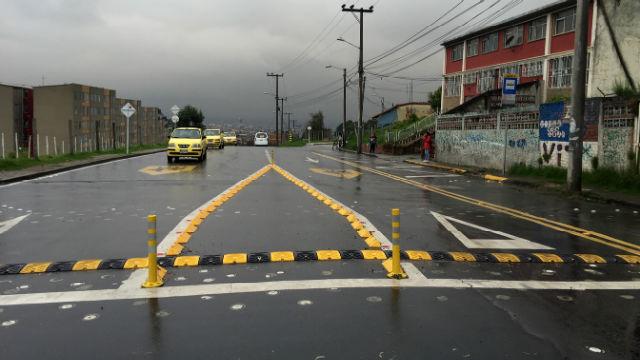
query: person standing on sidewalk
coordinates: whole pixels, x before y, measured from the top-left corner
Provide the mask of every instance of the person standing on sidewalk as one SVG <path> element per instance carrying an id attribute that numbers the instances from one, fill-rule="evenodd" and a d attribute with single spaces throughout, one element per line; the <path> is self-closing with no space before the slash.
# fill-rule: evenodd
<path id="1" fill-rule="evenodd" d="M 428 132 L 424 134 L 422 141 L 422 158 L 423 162 L 428 162 L 430 159 L 430 154 L 432 142 L 432 138 L 430 132 L 429 134 Z"/>
<path id="2" fill-rule="evenodd" d="M 370 146 L 369 152 L 371 153 L 375 153 L 377 142 L 377 137 L 374 131 L 370 137 L 369 148 Z"/>

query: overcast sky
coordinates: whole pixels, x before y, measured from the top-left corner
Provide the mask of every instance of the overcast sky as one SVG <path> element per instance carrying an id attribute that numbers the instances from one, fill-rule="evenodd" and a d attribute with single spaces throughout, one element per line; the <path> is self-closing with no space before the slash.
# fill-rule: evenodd
<path id="1" fill-rule="evenodd" d="M 118 97 L 142 99 L 144 105 L 161 107 L 167 115 L 172 104 L 192 104 L 202 109 L 208 122 L 235 122 L 239 119 L 267 128 L 274 124 L 274 98 L 263 93 L 276 91 L 274 79 L 265 77 L 267 72 L 284 72 L 285 76 L 280 88 L 282 95 L 290 97 L 284 108 L 300 123 L 305 123 L 312 111 L 323 110 L 328 124 L 333 126 L 341 120 L 341 93 L 323 96 L 340 87 L 340 71 L 324 68 L 329 64 L 354 70 L 357 63 L 357 49 L 335 39 L 340 36 L 357 45 L 359 27 L 352 14 L 339 12 L 343 1 L 327 0 L 24 0 L 3 0 L 0 6 L 0 83 L 41 85 L 43 75 L 45 84 L 79 83 L 116 89 Z M 365 61 L 399 44 L 440 17 L 459 3 L 447 16 L 427 29 L 430 33 L 403 49 L 366 68 L 370 72 L 388 74 L 412 64 L 439 49 L 439 45 L 424 47 L 431 43 L 439 44 L 443 37 L 468 31 L 482 23 L 497 21 L 554 1 L 550 0 L 371 0 L 356 5 L 367 7 L 375 3 L 374 13 L 365 15 Z M 380 111 L 382 96 L 386 106 L 408 100 L 408 80 L 377 78 L 368 74 L 365 113 L 367 117 Z M 411 67 L 392 74 L 399 77 L 438 78 L 442 72 L 442 51 Z M 439 82 L 414 81 L 414 101 L 426 101 L 426 94 L 439 86 Z M 356 118 L 356 92 L 349 91 L 348 118 Z M 415 55 L 397 63 L 389 62 L 416 49 Z M 492 14 L 506 6 L 508 11 L 497 18 Z"/>

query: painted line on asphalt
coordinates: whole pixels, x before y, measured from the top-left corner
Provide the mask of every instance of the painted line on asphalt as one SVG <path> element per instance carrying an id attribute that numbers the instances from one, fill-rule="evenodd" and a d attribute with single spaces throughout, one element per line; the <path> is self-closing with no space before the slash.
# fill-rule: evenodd
<path id="1" fill-rule="evenodd" d="M 39 293 L 4 295 L 0 295 L 0 306 L 38 305 L 60 303 L 73 303 L 156 298 L 175 298 L 211 295 L 246 294 L 273 291 L 303 291 L 333 289 L 413 288 L 494 289 L 525 290 L 563 290 L 576 291 L 599 290 L 640 290 L 640 282 L 636 281 L 553 281 L 509 280 L 505 281 L 495 280 L 460 279 L 428 279 L 410 263 L 402 263 L 410 278 L 404 280 L 382 279 L 333 279 L 311 280 L 280 281 L 245 283 L 210 284 L 175 286 L 148 289 L 138 288 L 74 291 Z"/>
<path id="2" fill-rule="evenodd" d="M 415 178 L 438 178 L 455 177 L 459 177 L 462 175 L 452 174 L 433 174 L 429 175 L 409 175 L 404 177 L 410 179 Z"/>
<path id="3" fill-rule="evenodd" d="M 194 225 L 194 220 L 199 219 L 200 223 L 204 219 L 198 216 L 204 213 L 209 214 L 219 206 L 229 199 L 229 193 L 233 191 L 250 179 L 255 179 L 270 169 L 270 165 L 266 165 L 250 175 L 234 184 L 225 190 L 203 204 L 184 217 L 159 243 L 157 249 L 158 254 L 162 256 L 166 254 L 171 250 L 173 255 L 178 255 L 182 249 L 182 245 L 177 242 L 182 241 L 187 242 L 190 238 L 192 233 L 196 230 L 198 225 Z M 146 270 L 137 270 L 126 280 L 122 284 L 119 288 L 137 288 L 144 281 L 146 274 Z M 226 200 L 222 201 L 223 197 Z"/>
<path id="4" fill-rule="evenodd" d="M 121 159 L 110 161 L 92 165 L 82 166 L 74 169 L 57 172 L 53 174 L 38 177 L 31 179 L 23 180 L 16 182 L 3 185 L 0 185 L 0 189 L 7 187 L 15 186 L 21 184 L 29 182 L 37 181 L 38 180 L 57 177 L 57 176 L 74 172 L 88 169 L 96 167 L 103 166 L 115 163 L 144 157 L 158 154 L 157 153 L 152 153 L 138 156 Z"/>
<path id="5" fill-rule="evenodd" d="M 390 250 L 392 244 L 390 240 L 380 231 L 363 215 L 314 187 L 308 183 L 296 177 L 279 166 L 274 164 L 274 169 L 287 179 L 304 190 L 312 196 L 322 202 L 336 212 L 345 217 L 352 227 L 370 248 L 380 248 L 384 250 Z"/>
<path id="6" fill-rule="evenodd" d="M 391 250 L 378 250 L 374 249 L 356 250 L 343 250 L 327 249 L 325 250 L 256 252 L 252 253 L 233 253 L 214 255 L 193 255 L 158 257 L 158 265 L 164 268 L 179 267 L 188 267 L 286 262 L 303 262 L 349 260 L 388 260 L 392 254 Z M 595 254 L 565 254 L 549 252 L 516 253 L 504 252 L 478 252 L 401 250 L 400 255 L 403 260 L 427 262 L 459 262 L 510 263 L 547 263 L 570 264 L 611 264 L 640 265 L 640 256 L 632 255 L 621 255 L 603 256 Z M 148 258 L 136 258 L 110 259 L 93 259 L 72 261 L 28 263 L 24 264 L 12 264 L 0 266 L 0 275 L 38 274 L 45 273 L 58 273 L 74 271 L 109 270 L 135 270 L 147 268 L 148 264 Z"/>
<path id="7" fill-rule="evenodd" d="M 425 190 L 429 191 L 463 202 L 501 213 L 524 220 L 555 230 L 576 236 L 587 240 L 631 253 L 631 254 L 640 255 L 640 245 L 631 243 L 600 233 L 541 217 L 525 212 L 473 198 L 445 190 L 439 187 L 408 179 L 349 161 L 340 159 L 320 153 L 314 152 L 317 155 L 347 165 L 416 187 Z"/>

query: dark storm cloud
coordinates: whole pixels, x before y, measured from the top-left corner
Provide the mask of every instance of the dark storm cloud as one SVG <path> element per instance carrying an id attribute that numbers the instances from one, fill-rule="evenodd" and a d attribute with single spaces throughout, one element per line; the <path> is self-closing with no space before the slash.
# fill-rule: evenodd
<path id="1" fill-rule="evenodd" d="M 138 0 L 95 1 L 77 0 L 7 0 L 2 3 L 0 27 L 0 47 L 2 51 L 0 82 L 39 85 L 43 75 L 47 84 L 74 82 L 114 88 L 121 97 L 141 98 L 145 104 L 161 106 L 167 114 L 170 105 L 190 103 L 202 108 L 208 120 L 229 122 L 241 118 L 249 122 L 270 126 L 273 115 L 273 98 L 262 93 L 273 90 L 273 81 L 265 76 L 266 72 L 284 70 L 285 80 L 281 88 L 286 96 L 313 89 L 340 78 L 340 72 L 324 69 L 327 64 L 351 68 L 357 60 L 357 50 L 334 40 L 340 35 L 357 43 L 358 27 L 352 15 L 339 13 L 340 1 L 317 0 L 292 1 L 183 0 L 176 1 Z M 454 2 L 431 0 L 378 0 L 374 13 L 365 18 L 365 59 L 378 54 L 403 40 L 450 8 Z M 366 87 L 372 101 L 377 104 L 383 96 L 387 105 L 407 100 L 406 81 L 396 80 L 382 81 L 371 77 Z M 293 106 L 306 98 L 294 98 L 285 107 L 295 113 L 294 118 L 305 121 L 312 110 L 323 110 L 332 125 L 340 116 L 340 97 Z M 423 77 L 441 74 L 443 57 L 439 54 L 405 71 L 403 75 Z M 286 67 L 335 17 L 320 42 L 292 66 Z M 415 83 L 415 99 L 423 99 L 438 83 Z M 523 0 L 508 16 L 552 1 Z M 379 106 L 366 102 L 366 113 L 371 114 L 379 111 Z M 481 6 L 486 7 L 497 0 L 486 0 Z M 461 8 L 478 1 L 465 0 Z M 353 118 L 355 107 L 350 106 L 349 115 Z M 354 93 L 349 93 L 350 103 L 355 101 Z"/>

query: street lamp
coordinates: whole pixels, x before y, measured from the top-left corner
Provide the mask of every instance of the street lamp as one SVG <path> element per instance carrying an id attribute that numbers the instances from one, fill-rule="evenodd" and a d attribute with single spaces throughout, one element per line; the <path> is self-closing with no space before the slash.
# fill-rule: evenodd
<path id="1" fill-rule="evenodd" d="M 340 68 L 330 65 L 328 65 L 324 67 L 327 69 L 334 68 L 332 69 L 342 70 L 343 72 L 343 127 L 342 131 L 343 143 L 343 145 L 347 138 L 346 127 L 346 100 L 347 82 L 346 75 L 347 69 L 345 68 Z"/>
<path id="2" fill-rule="evenodd" d="M 352 43 L 341 37 L 337 38 L 337 42 L 338 41 L 344 42 L 359 50 L 360 48 L 360 47 Z"/>

